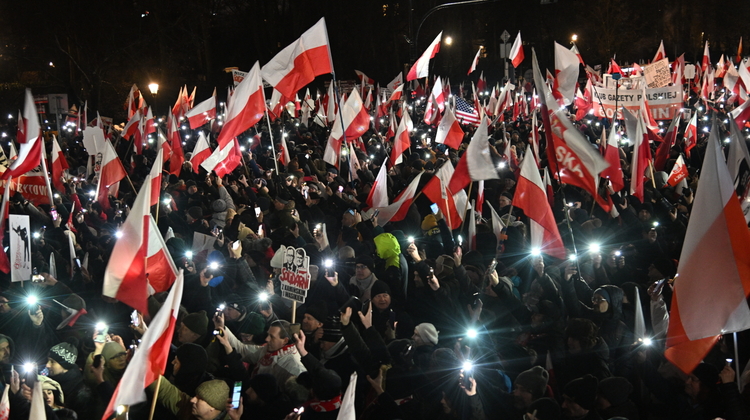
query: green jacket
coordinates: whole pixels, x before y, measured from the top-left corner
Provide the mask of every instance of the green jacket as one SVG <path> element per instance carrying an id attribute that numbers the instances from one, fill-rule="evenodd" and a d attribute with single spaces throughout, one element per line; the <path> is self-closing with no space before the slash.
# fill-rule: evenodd
<path id="1" fill-rule="evenodd" d="M 192 413 L 192 405 L 191 400 L 193 397 L 183 392 L 164 377 L 160 375 L 161 383 L 158 395 L 158 402 L 173 413 L 179 420 L 196 420 L 196 418 Z M 222 412 L 215 420 L 230 420 L 228 412 Z M 148 388 L 152 393 L 154 392 L 158 381 L 154 381 Z"/>

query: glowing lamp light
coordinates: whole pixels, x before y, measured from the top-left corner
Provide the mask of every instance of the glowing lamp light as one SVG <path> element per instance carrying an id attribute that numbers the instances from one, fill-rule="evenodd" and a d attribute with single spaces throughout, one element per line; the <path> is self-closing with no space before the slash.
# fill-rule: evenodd
<path id="1" fill-rule="evenodd" d="M 445 44 L 448 45 L 452 45 L 452 43 L 453 41 L 451 36 L 447 36 L 445 39 Z"/>
<path id="2" fill-rule="evenodd" d="M 152 95 L 156 95 L 158 92 L 159 88 L 159 84 L 151 82 L 148 86 L 149 90 Z"/>
<path id="3" fill-rule="evenodd" d="M 643 345 L 648 346 L 650 346 L 653 342 L 654 341 L 650 338 L 646 337 L 647 338 L 643 338 L 642 341 Z"/>

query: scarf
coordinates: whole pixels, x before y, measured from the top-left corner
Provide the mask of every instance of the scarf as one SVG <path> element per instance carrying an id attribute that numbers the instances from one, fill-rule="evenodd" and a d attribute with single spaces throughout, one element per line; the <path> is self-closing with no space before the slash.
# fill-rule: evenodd
<path id="1" fill-rule="evenodd" d="M 356 275 L 351 277 L 350 284 L 355 285 L 358 289 L 363 300 L 370 299 L 369 293 L 372 286 L 377 279 L 373 272 L 371 275 L 361 280 L 357 279 Z"/>
<path id="2" fill-rule="evenodd" d="M 339 409 L 341 405 L 341 395 L 339 395 L 334 398 L 330 400 L 320 400 L 314 399 L 309 401 L 306 405 L 311 409 L 316 412 L 329 412 L 334 411 Z"/>

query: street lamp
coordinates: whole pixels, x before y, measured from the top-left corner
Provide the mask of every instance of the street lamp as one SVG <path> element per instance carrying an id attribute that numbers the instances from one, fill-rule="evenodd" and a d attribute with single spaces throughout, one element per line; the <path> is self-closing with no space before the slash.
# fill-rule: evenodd
<path id="1" fill-rule="evenodd" d="M 447 36 L 446 38 L 445 36 L 445 44 L 448 45 L 452 45 L 452 41 L 453 41 L 451 36 Z"/>
<path id="2" fill-rule="evenodd" d="M 152 95 L 153 100 L 154 104 L 153 104 L 152 108 L 155 109 L 157 104 L 157 96 L 159 88 L 159 84 L 154 82 L 153 82 L 148 85 L 149 90 Z M 157 114 L 155 111 L 154 113 L 153 113 L 156 118 Z"/>
<path id="3" fill-rule="evenodd" d="M 573 34 L 571 37 L 572 42 L 576 42 L 578 38 L 577 34 Z"/>

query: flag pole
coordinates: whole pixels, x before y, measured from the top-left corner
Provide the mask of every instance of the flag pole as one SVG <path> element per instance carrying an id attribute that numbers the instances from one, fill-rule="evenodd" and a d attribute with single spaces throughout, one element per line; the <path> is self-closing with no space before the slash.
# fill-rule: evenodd
<path id="1" fill-rule="evenodd" d="M 343 144 L 347 146 L 348 142 L 346 136 L 346 127 L 344 126 L 342 106 L 340 100 L 340 95 L 336 77 L 335 72 L 332 71 L 332 83 L 334 83 L 334 93 L 336 100 L 337 105 L 338 103 L 339 118 L 342 130 L 342 134 Z M 340 163 L 341 147 L 337 152 L 339 156 L 339 165 Z"/>
<path id="2" fill-rule="evenodd" d="M 743 390 L 743 386 L 740 380 L 740 363 L 738 349 L 738 338 L 736 330 L 733 334 L 734 351 L 735 359 L 735 366 L 736 380 L 738 388 L 741 394 Z"/>
<path id="3" fill-rule="evenodd" d="M 279 174 L 278 167 L 278 163 L 276 155 L 275 146 L 273 140 L 272 130 L 270 122 L 270 118 L 268 115 L 268 111 L 267 106 L 264 112 L 266 117 L 269 134 L 272 149 L 274 158 L 274 162 L 275 166 L 276 174 Z"/>
<path id="4" fill-rule="evenodd" d="M 42 149 L 41 164 L 44 175 L 47 191 L 51 206 L 55 205 L 53 198 L 51 185 L 50 180 L 51 176 L 48 172 L 46 162 L 46 148 L 43 142 L 44 142 L 43 138 L 40 138 L 40 141 L 42 141 L 42 146 L 41 144 Z"/>
<path id="5" fill-rule="evenodd" d="M 466 225 L 466 214 L 467 212 L 471 194 L 473 186 L 474 181 L 471 181 L 470 184 L 467 196 L 467 199 L 464 208 L 463 212 L 462 231 L 465 229 Z"/>
<path id="6" fill-rule="evenodd" d="M 158 400 L 158 396 L 160 388 L 162 377 L 162 375 L 159 375 L 152 400 L 152 404 L 151 404 L 149 416 L 149 420 L 153 420 L 153 417 L 157 400 Z"/>
<path id="7" fill-rule="evenodd" d="M 653 163 L 653 159 L 650 159 L 649 162 L 649 166 L 651 177 L 652 185 L 655 190 L 656 188 L 655 177 Z"/>

